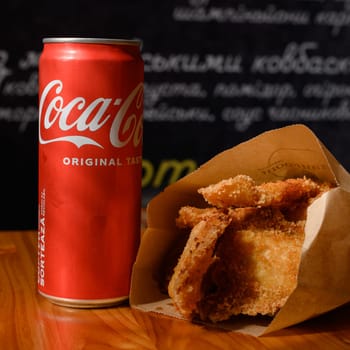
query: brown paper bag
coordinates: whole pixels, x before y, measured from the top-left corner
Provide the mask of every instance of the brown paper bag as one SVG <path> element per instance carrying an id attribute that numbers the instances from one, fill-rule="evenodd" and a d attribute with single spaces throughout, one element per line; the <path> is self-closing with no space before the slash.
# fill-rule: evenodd
<path id="1" fill-rule="evenodd" d="M 236 316 L 225 322 L 215 324 L 215 326 L 238 331 L 258 336 L 293 325 L 333 309 L 350 301 L 350 285 L 349 281 L 350 269 L 350 174 L 343 168 L 310 130 L 302 125 L 293 125 L 264 133 L 250 140 L 217 155 L 192 173 L 169 186 L 161 193 L 152 199 L 147 208 L 148 227 L 143 236 L 133 271 L 130 301 L 132 307 L 146 311 L 161 313 L 180 318 L 169 297 L 160 290 L 157 276 L 164 260 L 174 244 L 179 233 L 175 225 L 175 219 L 181 206 L 186 205 L 199 206 L 204 199 L 196 192 L 199 188 L 239 174 L 249 175 L 258 182 L 271 181 L 305 175 L 336 183 L 337 187 L 326 193 L 314 202 L 308 209 L 305 231 L 305 240 L 303 246 L 297 286 L 282 309 L 273 318 Z"/>

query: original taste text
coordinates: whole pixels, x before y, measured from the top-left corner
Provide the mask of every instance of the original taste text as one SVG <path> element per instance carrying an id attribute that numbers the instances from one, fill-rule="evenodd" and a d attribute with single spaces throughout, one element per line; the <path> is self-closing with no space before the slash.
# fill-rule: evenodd
<path id="1" fill-rule="evenodd" d="M 142 156 L 133 156 L 129 157 L 122 158 L 97 158 L 69 157 L 64 157 L 62 160 L 63 165 L 67 166 L 80 167 L 117 167 L 127 165 L 125 166 L 136 165 L 141 164 L 142 160 Z"/>

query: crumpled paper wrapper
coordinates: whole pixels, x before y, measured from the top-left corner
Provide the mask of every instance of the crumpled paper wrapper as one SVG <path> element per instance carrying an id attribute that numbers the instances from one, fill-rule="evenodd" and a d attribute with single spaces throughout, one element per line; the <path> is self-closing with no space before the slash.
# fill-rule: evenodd
<path id="1" fill-rule="evenodd" d="M 144 311 L 160 313 L 179 318 L 183 318 L 175 309 L 169 297 L 160 290 L 158 276 L 165 258 L 171 251 L 180 233 L 175 224 L 175 219 L 181 206 L 188 205 L 198 206 L 203 205 L 203 198 L 196 192 L 199 188 L 239 174 L 249 175 L 259 183 L 306 175 L 318 179 L 335 183 L 337 187 L 324 194 L 311 205 L 308 210 L 297 286 L 282 309 L 273 317 L 234 316 L 228 321 L 218 323 L 213 326 L 259 336 L 291 326 L 336 308 L 350 301 L 350 174 L 342 167 L 310 129 L 302 125 L 293 125 L 263 133 L 252 139 L 217 155 L 195 171 L 169 186 L 161 193 L 152 199 L 147 208 L 147 218 L 148 226 L 142 237 L 140 248 L 133 270 L 130 297 L 130 306 Z"/>

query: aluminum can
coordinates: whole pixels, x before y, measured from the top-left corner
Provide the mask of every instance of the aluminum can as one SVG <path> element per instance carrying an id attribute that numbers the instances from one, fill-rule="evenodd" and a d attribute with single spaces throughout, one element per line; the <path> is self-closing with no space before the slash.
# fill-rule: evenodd
<path id="1" fill-rule="evenodd" d="M 144 65 L 140 53 L 140 41 L 96 38 L 45 38 L 39 62 L 39 114 L 38 191 L 38 291 L 54 303 L 74 307 L 98 307 L 118 304 L 128 298 L 132 266 L 136 257 L 140 235 L 142 158 L 143 96 Z"/>

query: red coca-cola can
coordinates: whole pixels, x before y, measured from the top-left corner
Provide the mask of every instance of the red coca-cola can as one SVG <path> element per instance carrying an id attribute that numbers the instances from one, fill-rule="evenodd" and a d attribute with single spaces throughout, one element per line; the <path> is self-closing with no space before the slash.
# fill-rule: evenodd
<path id="1" fill-rule="evenodd" d="M 38 216 L 38 292 L 57 304 L 76 307 L 97 307 L 117 304 L 128 298 L 132 266 L 135 259 L 140 237 L 142 158 L 143 92 L 144 67 L 140 52 L 140 40 L 126 40 L 79 38 L 45 38 L 39 64 L 39 141 L 38 194 L 39 205 Z"/>

